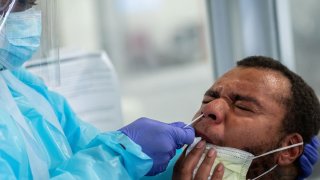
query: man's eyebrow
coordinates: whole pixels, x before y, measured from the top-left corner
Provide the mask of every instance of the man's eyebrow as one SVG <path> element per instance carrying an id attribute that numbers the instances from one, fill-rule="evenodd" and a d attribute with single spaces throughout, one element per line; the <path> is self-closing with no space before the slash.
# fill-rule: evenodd
<path id="1" fill-rule="evenodd" d="M 261 108 L 263 107 L 259 101 L 254 97 L 250 96 L 237 94 L 233 94 L 232 97 L 233 100 L 234 98 L 234 101 L 240 100 L 241 101 L 245 101 L 254 103 L 256 105 Z"/>
<path id="2" fill-rule="evenodd" d="M 215 98 L 219 97 L 219 93 L 218 92 L 211 89 L 209 89 L 209 91 L 208 89 L 204 95 L 207 96 Z"/>
<path id="3" fill-rule="evenodd" d="M 235 93 L 231 95 L 231 99 L 235 101 L 239 100 L 242 101 L 252 102 L 253 103 L 260 108 L 263 108 L 262 104 L 254 97 L 247 95 L 241 95 L 237 93 Z M 211 89 L 209 89 L 209 91 L 208 89 L 204 95 L 207 96 L 215 98 L 219 98 L 220 96 L 219 92 Z"/>

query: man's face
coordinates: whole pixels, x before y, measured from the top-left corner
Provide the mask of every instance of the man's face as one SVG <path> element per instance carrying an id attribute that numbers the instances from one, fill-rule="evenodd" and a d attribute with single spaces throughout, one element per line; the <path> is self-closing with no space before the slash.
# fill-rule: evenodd
<path id="1" fill-rule="evenodd" d="M 263 69 L 238 67 L 228 72 L 218 79 L 209 90 L 205 93 L 201 107 L 195 116 L 199 116 L 202 112 L 204 116 L 199 122 L 194 125 L 197 134 L 213 144 L 241 149 L 257 155 L 276 147 L 281 137 L 281 124 L 286 112 L 285 100 L 290 96 L 290 83 L 283 75 L 277 72 Z"/>

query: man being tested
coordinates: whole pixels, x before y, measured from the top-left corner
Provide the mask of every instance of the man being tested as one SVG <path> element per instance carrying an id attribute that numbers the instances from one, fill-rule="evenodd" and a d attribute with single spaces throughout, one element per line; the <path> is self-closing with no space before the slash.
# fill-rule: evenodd
<path id="1" fill-rule="evenodd" d="M 174 155 L 177 148 L 181 148 L 185 144 L 191 144 L 194 138 L 194 131 L 192 127 L 184 128 L 185 124 L 180 122 L 169 124 L 163 123 L 145 118 L 139 120 L 117 131 L 101 133 L 93 127 L 81 121 L 74 113 L 64 98 L 58 94 L 49 90 L 41 80 L 21 67 L 24 63 L 30 59 L 40 45 L 42 28 L 41 21 L 42 13 L 33 7 L 37 3 L 42 3 L 47 1 L 23 0 L 0 0 L 0 179 L 89 179 L 138 179 L 145 175 L 154 175 L 165 170 L 169 161 Z"/>
<path id="2" fill-rule="evenodd" d="M 212 175 L 212 179 L 253 179 L 259 177 L 263 179 L 301 179 L 311 175 L 312 167 L 318 159 L 318 149 L 319 143 L 316 137 L 319 132 L 320 122 L 320 107 L 318 99 L 313 90 L 297 75 L 278 62 L 270 58 L 257 56 L 258 57 L 250 57 L 238 62 L 237 66 L 219 78 L 205 94 L 200 108 L 195 117 L 203 114 L 202 118 L 193 125 L 197 135 L 203 138 L 189 154 L 183 153 L 175 165 L 173 172 L 173 179 L 191 179 L 194 175 L 195 179 L 208 179 L 212 165 L 216 161 L 215 169 Z M 215 145 L 208 152 L 204 154 L 205 142 Z M 197 161 L 205 155 L 204 161 L 200 162 Z"/>

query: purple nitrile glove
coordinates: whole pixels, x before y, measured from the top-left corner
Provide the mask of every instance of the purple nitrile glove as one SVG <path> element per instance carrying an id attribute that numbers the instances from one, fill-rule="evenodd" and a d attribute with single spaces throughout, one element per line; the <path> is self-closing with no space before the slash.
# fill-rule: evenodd
<path id="1" fill-rule="evenodd" d="M 320 144 L 319 140 L 316 135 L 315 137 L 313 137 L 310 143 L 305 145 L 304 148 L 303 154 L 301 156 L 299 160 L 300 164 L 301 172 L 298 178 L 298 180 L 302 180 L 306 178 L 311 175 L 313 169 L 313 165 L 318 161 L 319 155 L 318 150 L 320 146 Z"/>
<path id="2" fill-rule="evenodd" d="M 140 118 L 132 123 L 118 130 L 127 135 L 130 139 L 136 143 L 141 146 L 143 152 L 149 156 L 153 161 L 153 166 L 147 174 L 149 176 L 155 175 L 165 170 L 170 160 L 174 157 L 176 150 L 180 148 L 185 144 L 191 144 L 195 138 L 195 134 L 194 129 L 190 126 L 183 128 L 186 124 L 182 122 L 177 122 L 169 124 L 161 122 L 146 118 Z"/>

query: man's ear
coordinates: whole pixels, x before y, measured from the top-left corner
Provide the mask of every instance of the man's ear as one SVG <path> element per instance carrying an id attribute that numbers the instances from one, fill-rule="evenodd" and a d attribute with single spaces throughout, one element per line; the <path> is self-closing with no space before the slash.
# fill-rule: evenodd
<path id="1" fill-rule="evenodd" d="M 293 163 L 303 152 L 303 145 L 299 146 L 293 147 L 292 148 L 279 152 L 278 161 L 278 165 L 283 166 L 285 166 Z M 294 134 L 287 135 L 283 140 L 281 144 L 282 147 L 284 147 L 299 143 L 303 142 L 303 139 L 301 135 L 297 133 L 292 133 Z"/>

